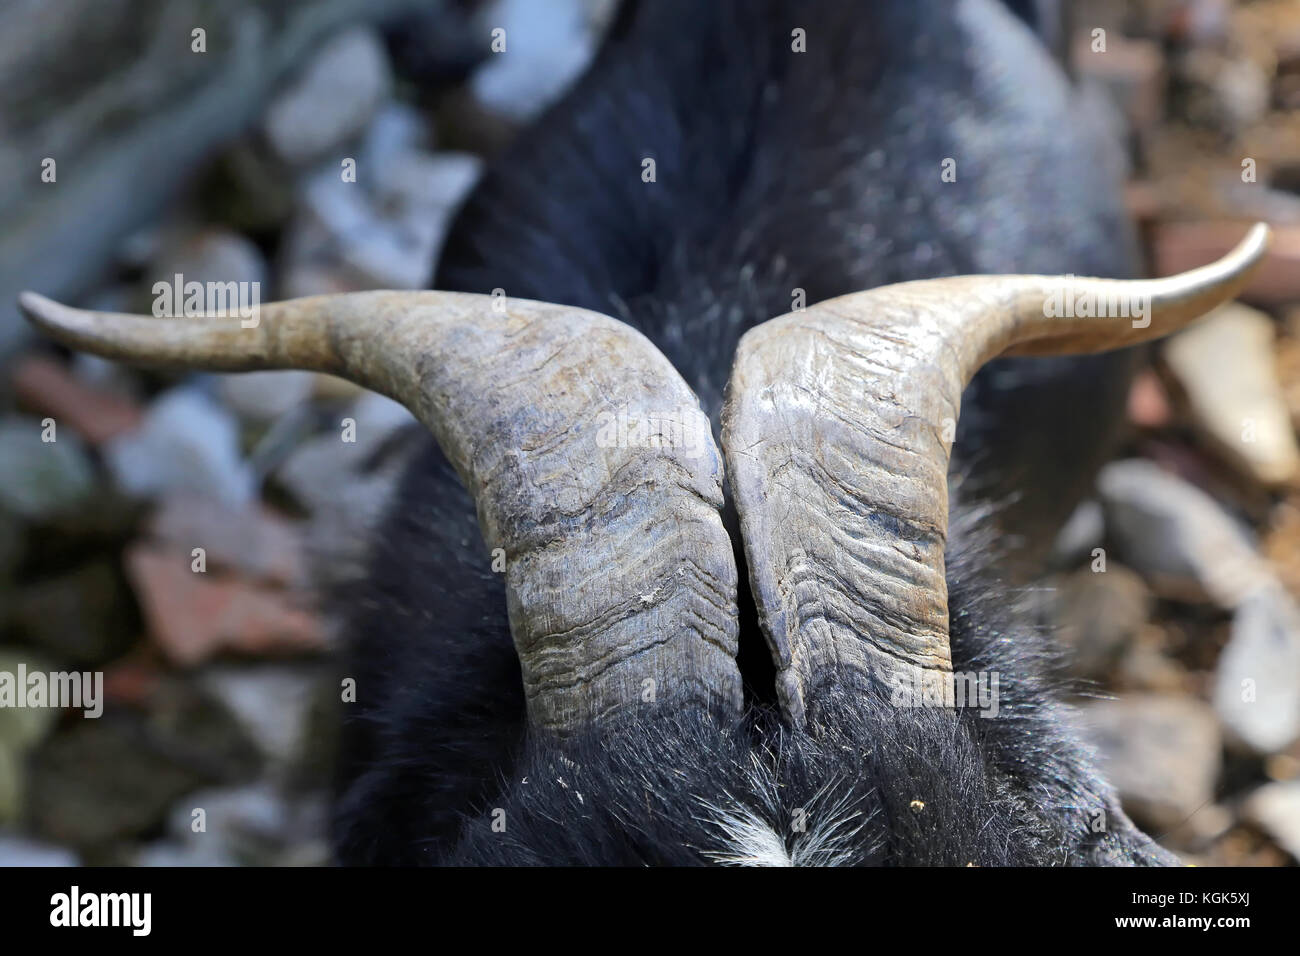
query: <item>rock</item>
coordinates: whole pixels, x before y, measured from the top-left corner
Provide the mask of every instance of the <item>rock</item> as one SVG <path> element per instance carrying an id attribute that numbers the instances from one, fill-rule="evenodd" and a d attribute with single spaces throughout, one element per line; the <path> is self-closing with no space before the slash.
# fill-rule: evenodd
<path id="1" fill-rule="evenodd" d="M 1233 609 L 1255 590 L 1273 585 L 1276 579 L 1244 530 L 1208 495 L 1150 462 L 1138 458 L 1108 463 L 1098 477 L 1098 491 L 1106 516 L 1106 526 L 1126 564 L 1138 571 L 1159 594 L 1179 599 L 1197 601 L 1207 598 L 1225 609 Z"/>
<path id="2" fill-rule="evenodd" d="M 143 413 L 138 403 L 123 397 L 117 392 L 84 384 L 62 363 L 43 356 L 31 355 L 21 360 L 14 369 L 12 383 L 18 402 L 39 416 L 54 418 L 60 425 L 70 428 L 92 445 L 99 445 L 140 425 Z"/>
<path id="3" fill-rule="evenodd" d="M 148 715 L 107 711 L 100 719 L 76 721 L 67 732 L 57 734 L 33 756 L 27 812 L 37 835 L 82 849 L 102 850 L 118 841 L 158 830 L 173 804 L 185 794 L 203 786 L 250 779 L 260 766 L 257 752 L 230 715 L 207 696 L 189 684 L 171 682 L 154 695 Z"/>
<path id="4" fill-rule="evenodd" d="M 139 849 L 131 859 L 130 866 L 156 868 L 201 867 L 231 867 L 239 865 L 239 861 L 234 858 L 213 840 L 186 843 L 170 840 L 163 840 L 150 843 Z"/>
<path id="5" fill-rule="evenodd" d="M 71 430 L 54 429 L 55 441 L 42 441 L 46 430 L 38 420 L 17 416 L 0 417 L 0 509 L 30 521 L 40 521 L 74 509 L 87 501 L 95 490 L 96 482 L 94 469 L 81 442 Z"/>
<path id="6" fill-rule="evenodd" d="M 244 506 L 254 495 L 253 474 L 241 457 L 237 424 L 221 407 L 194 390 L 179 387 L 161 395 L 149 409 L 140 428 L 110 441 L 104 448 L 105 461 L 120 489 L 139 498 L 186 491 L 209 496 L 231 507 Z"/>
<path id="7" fill-rule="evenodd" d="M 231 651 L 256 655 L 306 653 L 322 651 L 324 640 L 318 620 L 308 611 L 294 605 L 288 595 L 230 575 L 195 573 L 186 557 L 145 545 L 129 549 L 126 559 L 128 573 L 144 611 L 152 638 L 170 660 L 180 666 L 194 666 L 221 652 Z"/>
<path id="8" fill-rule="evenodd" d="M 153 310 L 155 315 L 169 315 L 175 312 L 171 302 L 173 294 L 170 287 L 178 284 L 175 278 L 179 273 L 183 278 L 182 286 L 188 282 L 213 283 L 240 283 L 256 289 L 259 303 L 269 301 L 267 282 L 267 265 L 259 249 L 248 239 L 227 229 L 207 228 L 164 245 L 146 273 L 151 302 L 164 295 L 164 306 Z M 152 289 L 155 282 L 167 282 L 170 288 L 165 294 Z M 251 301 L 251 292 L 240 294 L 245 302 Z"/>
<path id="9" fill-rule="evenodd" d="M 66 302 L 83 293 L 113 259 L 122 236 L 165 211 L 193 181 L 193 174 L 223 146 L 235 140 L 264 110 L 273 90 L 342 29 L 355 23 L 381 21 L 419 9 L 432 16 L 449 4 L 442 0 L 205 0 L 163 13 L 155 0 L 72 0 L 58 5 L 0 4 L 0 74 L 8 80 L 0 94 L 0 200 L 6 226 L 0 237 L 0 356 L 32 332 L 13 306 L 20 290 L 33 289 Z M 32 179 L 44 156 L 59 159 L 57 186 Z M 192 54 L 190 31 L 199 23 L 206 32 L 206 52 Z"/>
<path id="10" fill-rule="evenodd" d="M 320 435 L 302 446 L 279 469 L 277 476 L 298 502 L 311 511 L 338 511 L 337 502 L 349 500 L 348 512 L 355 515 L 359 506 L 358 498 L 348 491 L 363 475 L 373 457 L 381 453 L 387 443 L 400 429 L 414 425 L 421 428 L 412 414 L 400 404 L 376 393 L 366 392 L 354 402 L 340 418 L 337 429 Z M 353 422 L 353 441 L 344 441 L 347 420 Z"/>
<path id="11" fill-rule="evenodd" d="M 1300 600 L 1300 496 L 1294 495 L 1276 505 L 1266 523 L 1266 530 L 1262 545 L 1262 551 L 1293 598 Z"/>
<path id="12" fill-rule="evenodd" d="M 150 697 L 158 690 L 163 677 L 163 671 L 151 648 L 141 647 L 106 666 L 104 670 L 103 690 L 105 701 L 109 704 L 125 704 L 140 708 L 145 707 Z"/>
<path id="13" fill-rule="evenodd" d="M 382 179 L 384 170 L 397 158 L 413 153 L 426 153 L 432 145 L 431 125 L 420 111 L 408 104 L 400 102 L 387 102 L 376 114 L 366 131 L 359 153 L 359 166 L 361 170 L 377 171 L 380 175 L 376 178 Z"/>
<path id="14" fill-rule="evenodd" d="M 147 526 L 147 532 L 154 540 L 154 550 L 171 553 L 183 567 L 192 564 L 194 548 L 203 548 L 207 571 L 235 570 L 255 581 L 293 586 L 306 584 L 301 535 L 293 523 L 258 502 L 235 510 L 212 499 L 187 495 L 174 495 L 163 499 Z"/>
<path id="15" fill-rule="evenodd" d="M 99 558 L 58 576 L 25 584 L 15 600 L 11 626 L 24 641 L 53 655 L 74 668 L 97 667 L 125 652 L 138 634 L 138 620 L 129 591 L 114 561 Z"/>
<path id="16" fill-rule="evenodd" d="M 1059 532 L 1053 546 L 1050 561 L 1055 568 L 1071 568 L 1085 561 L 1094 549 L 1102 545 L 1105 531 L 1103 510 L 1095 499 L 1086 499 L 1079 504 Z"/>
<path id="17" fill-rule="evenodd" d="M 1218 308 L 1204 320 L 1166 341 L 1162 356 L 1184 392 L 1193 420 L 1230 461 L 1268 487 L 1287 483 L 1300 473 L 1300 452 L 1280 384 L 1275 373 L 1273 322 L 1267 315 L 1235 302 Z"/>
<path id="18" fill-rule="evenodd" d="M 1169 425 L 1172 419 L 1172 411 L 1167 394 L 1155 373 L 1149 369 L 1144 369 L 1134 379 L 1128 395 L 1127 410 L 1129 420 L 1135 425 L 1141 428 L 1161 428 Z"/>
<path id="19" fill-rule="evenodd" d="M 1256 790 L 1243 804 L 1243 816 L 1270 836 L 1295 859 L 1300 860 L 1300 780 L 1266 784 Z"/>
<path id="20" fill-rule="evenodd" d="M 147 845 L 138 852 L 133 863 L 141 866 L 328 865 L 329 853 L 320 849 L 329 819 L 324 800 L 314 795 L 290 798 L 266 781 L 239 787 L 205 789 L 188 795 L 174 806 L 168 820 L 169 839 Z"/>
<path id="21" fill-rule="evenodd" d="M 1224 128 L 1231 133 L 1239 133 L 1260 121 L 1269 110 L 1271 96 L 1270 77 L 1257 63 L 1246 57 L 1223 58 L 1215 56 L 1208 80 Z"/>
<path id="22" fill-rule="evenodd" d="M 363 130 L 378 107 L 389 95 L 393 81 L 383 41 L 372 28 L 356 27 L 340 33 L 322 46 L 291 85 L 272 102 L 263 119 L 264 133 L 274 153 L 287 164 L 300 165 L 322 157 L 341 147 Z"/>
<path id="23" fill-rule="evenodd" d="M 315 373 L 296 370 L 274 370 L 225 375 L 219 377 L 219 391 L 222 401 L 243 419 L 255 422 L 270 422 L 295 409 L 310 397 L 315 379 Z"/>
<path id="24" fill-rule="evenodd" d="M 341 431 L 326 433 L 302 445 L 277 469 L 276 478 L 292 498 L 312 514 L 307 533 L 313 576 L 321 588 L 357 575 L 363 568 L 370 533 L 387 506 L 408 453 L 417 445 L 398 436 L 401 428 L 422 428 L 404 407 L 374 393 L 366 393 L 349 408 L 345 417 L 354 420 L 356 442 L 341 441 Z M 346 509 L 337 505 L 346 500 Z"/>
<path id="25" fill-rule="evenodd" d="M 1194 692 L 1197 688 L 1189 672 L 1165 653 L 1166 636 L 1162 627 L 1152 624 L 1142 628 L 1137 637 L 1123 652 L 1111 686 L 1116 689 L 1127 691 L 1149 691 L 1162 693 L 1185 694 Z"/>
<path id="26" fill-rule="evenodd" d="M 253 667 L 214 667 L 204 672 L 200 679 L 202 685 L 234 715 L 251 739 L 256 742 L 272 768 L 291 770 L 305 749 L 305 733 L 319 677 L 315 671 L 281 665 L 262 665 Z"/>
<path id="27" fill-rule="evenodd" d="M 1214 706 L 1231 737 L 1259 754 L 1278 753 L 1300 738 L 1300 610 L 1281 586 L 1257 590 L 1239 605 L 1233 618 L 1231 637 L 1221 653 L 1215 677 Z"/>
<path id="28" fill-rule="evenodd" d="M 1151 597 L 1142 579 L 1126 568 L 1110 562 L 1105 572 L 1095 573 L 1088 569 L 1078 571 L 1064 578 L 1058 588 L 1058 639 L 1072 650 L 1072 670 L 1079 676 L 1099 679 L 1105 676 L 1120 658 L 1125 648 L 1148 621 L 1151 607 Z"/>
<path id="29" fill-rule="evenodd" d="M 476 98 L 486 107 L 518 122 L 530 121 L 560 96 L 585 68 L 594 54 L 596 38 L 581 0 L 559 0 L 543 5 L 525 0 L 497 0 L 480 13 L 483 45 L 491 46 L 494 30 L 504 30 L 505 50 L 493 52 L 471 77 L 470 86 Z"/>
<path id="30" fill-rule="evenodd" d="M 14 834 L 0 833 L 0 867 L 74 867 L 82 865 L 77 855 L 66 848 L 33 840 Z"/>
<path id="31" fill-rule="evenodd" d="M 0 748 L 6 749 L 9 754 L 19 757 L 32 749 L 46 737 L 59 718 L 60 710 L 56 708 L 26 707 L 2 707 L 0 711 Z M 20 664 L 24 665 L 28 673 L 49 673 L 54 668 L 50 660 L 23 648 L 9 647 L 0 647 L 0 673 L 17 676 Z"/>
<path id="32" fill-rule="evenodd" d="M 1190 698 L 1149 695 L 1135 695 L 1117 700 L 1093 702 L 1082 711 L 1087 738 L 1099 749 L 1103 773 L 1116 788 L 1127 811 L 1139 822 L 1157 830 L 1177 828 L 1212 799 L 1221 761 L 1219 731 L 1214 714 L 1206 705 Z"/>
<path id="33" fill-rule="evenodd" d="M 1240 241 L 1246 230 L 1246 223 L 1211 220 L 1207 221 L 1169 221 L 1153 224 L 1152 243 L 1156 273 L 1161 276 L 1168 276 L 1210 263 L 1227 253 Z M 1300 300 L 1300 226 L 1276 224 L 1273 228 L 1273 240 L 1262 262 L 1241 294 L 1242 299 L 1261 305 L 1282 305 Z"/>
<path id="34" fill-rule="evenodd" d="M 22 812 L 26 782 L 23 756 L 10 745 L 0 741 L 0 826 L 19 820 Z"/>
<path id="35" fill-rule="evenodd" d="M 451 217 L 480 175 L 481 161 L 467 154 L 445 153 L 429 154 L 410 151 L 387 158 L 379 168 L 369 173 L 360 169 L 358 182 L 343 182 L 337 171 L 326 170 L 310 179 L 303 190 L 300 214 L 291 228 L 285 244 L 285 292 L 288 297 L 329 292 L 368 289 L 415 289 L 427 287 Z"/>

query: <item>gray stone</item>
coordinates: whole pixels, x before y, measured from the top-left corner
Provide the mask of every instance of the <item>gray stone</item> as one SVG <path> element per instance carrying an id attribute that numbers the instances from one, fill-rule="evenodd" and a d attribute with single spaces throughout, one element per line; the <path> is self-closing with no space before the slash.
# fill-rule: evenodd
<path id="1" fill-rule="evenodd" d="M 296 370 L 273 370 L 219 376 L 219 393 L 223 402 L 243 419 L 255 422 L 270 422 L 295 409 L 308 399 L 312 392 L 316 377 L 314 373 Z"/>
<path id="2" fill-rule="evenodd" d="M 0 509 L 29 521 L 41 521 L 73 510 L 89 499 L 96 487 L 95 472 L 82 441 L 70 430 L 54 428 L 55 441 L 43 441 L 44 428 L 39 420 L 20 416 L 0 417 Z"/>
<path id="3" fill-rule="evenodd" d="M 1267 784 L 1256 790 L 1243 804 L 1243 816 L 1272 837 L 1280 846 L 1296 860 L 1300 860 L 1300 781 L 1293 780 Z"/>
<path id="4" fill-rule="evenodd" d="M 1106 528 L 1127 565 L 1138 571 L 1157 592 L 1167 597 L 1197 601 L 1207 599 L 1231 610 L 1255 590 L 1272 585 L 1276 579 L 1247 532 L 1204 492 L 1146 460 L 1132 459 L 1110 463 L 1101 470 L 1097 487 L 1106 515 Z"/>
<path id="5" fill-rule="evenodd" d="M 6 227 L 0 235 L 0 356 L 31 333 L 13 305 L 19 292 L 29 288 L 66 301 L 90 290 L 116 255 L 122 237 L 168 209 L 204 162 L 239 136 L 263 110 L 277 86 L 342 28 L 364 21 L 376 22 L 417 10 L 437 13 L 442 0 L 199 0 L 179 6 L 160 0 L 70 0 L 57 4 L 0 4 L 0 75 L 7 77 L 0 94 L 0 206 Z M 59 162 L 57 183 L 41 183 L 38 178 L 45 156 Z M 206 33 L 206 52 L 191 52 L 191 30 L 201 24 Z"/>
<path id="6" fill-rule="evenodd" d="M 337 171 L 326 170 L 310 178 L 303 190 L 300 211 L 285 241 L 285 297 L 364 289 L 415 289 L 427 287 L 452 216 L 481 173 L 481 161 L 467 154 L 447 153 L 431 154 L 409 151 L 387 157 L 373 170 L 359 169 L 357 182 L 344 182 Z"/>
<path id="7" fill-rule="evenodd" d="M 1212 709 L 1193 699 L 1173 696 L 1135 695 L 1116 700 L 1094 702 L 1082 710 L 1086 737 L 1098 748 L 1103 773 L 1118 791 L 1126 810 L 1139 822 L 1157 829 L 1172 829 L 1182 825 L 1203 806 L 1212 800 L 1221 760 L 1218 724 Z"/>
<path id="8" fill-rule="evenodd" d="M 1105 532 L 1104 514 L 1101 505 L 1094 499 L 1088 499 L 1080 503 L 1057 535 L 1051 555 L 1051 563 L 1056 567 L 1066 568 L 1073 567 L 1087 560 L 1094 549 L 1102 545 Z"/>
<path id="9" fill-rule="evenodd" d="M 101 665 L 125 652 L 137 636 L 138 622 L 129 590 L 114 561 L 99 558 L 66 573 L 26 584 L 15 599 L 11 626 L 24 641 L 53 655 L 76 669 Z"/>
<path id="10" fill-rule="evenodd" d="M 1142 626 L 1148 622 L 1151 606 L 1151 597 L 1142 579 L 1130 570 L 1111 561 L 1104 572 L 1094 572 L 1086 568 L 1066 576 L 1058 586 L 1058 639 L 1072 650 L 1072 670 L 1080 676 L 1097 679 L 1104 677 L 1119 660 Z"/>
<path id="11" fill-rule="evenodd" d="M 1231 636 L 1220 656 L 1215 676 L 1214 705 L 1231 739 L 1260 754 L 1279 753 L 1300 738 L 1300 610 L 1280 585 L 1257 591 L 1241 603 L 1234 614 Z"/>
<path id="12" fill-rule="evenodd" d="M 158 294 L 152 291 L 154 282 L 175 283 L 175 275 L 180 274 L 185 282 L 256 284 L 260 301 L 269 301 L 267 285 L 267 265 L 259 249 L 247 238 L 225 229 L 208 228 L 167 243 L 146 271 L 146 285 L 150 291 L 151 301 Z M 170 314 L 170 307 L 162 314 Z"/>
<path id="13" fill-rule="evenodd" d="M 342 146 L 361 132 L 392 88 L 392 75 L 382 39 L 372 28 L 356 27 L 336 35 L 316 53 L 290 87 L 278 96 L 268 109 L 263 121 L 263 130 L 272 150 L 285 162 L 296 166 L 320 158 Z"/>
<path id="14" fill-rule="evenodd" d="M 218 666 L 208 669 L 200 678 L 202 685 L 231 712 L 250 738 L 256 742 L 273 771 L 289 771 L 306 746 L 304 738 L 317 679 L 315 672 L 307 668 L 282 665 L 261 665 L 249 667 Z"/>
<path id="15" fill-rule="evenodd" d="M 414 446 L 413 442 L 400 442 L 387 457 L 381 454 L 399 429 L 418 424 L 405 407 L 369 391 L 350 406 L 345 416 L 355 421 L 355 442 L 341 441 L 341 428 L 312 439 L 294 451 L 276 472 L 276 480 L 312 515 L 307 530 L 313 575 L 321 588 L 355 576 L 363 568 L 369 534 L 383 513 L 391 497 L 407 454 Z"/>
<path id="16" fill-rule="evenodd" d="M 241 457 L 238 425 L 223 408 L 194 390 L 178 388 L 163 394 L 152 404 L 140 429 L 109 441 L 104 450 L 105 460 L 118 486 L 129 494 L 142 497 L 154 496 L 167 492 L 191 492 L 210 496 L 230 506 L 242 506 L 252 499 L 254 492 L 253 474 Z"/>
<path id="17" fill-rule="evenodd" d="M 108 708 L 100 719 L 78 719 L 33 754 L 26 812 L 37 834 L 78 848 L 98 850 L 159 828 L 177 799 L 199 787 L 250 780 L 260 771 L 260 754 L 233 717 L 217 701 L 192 683 L 168 678 L 153 692 L 144 715 Z"/>
<path id="18" fill-rule="evenodd" d="M 27 754 L 47 737 L 60 715 L 60 710 L 54 708 L 0 707 L 0 824 L 20 819 L 27 785 Z M 48 660 L 20 648 L 0 648 L 0 671 L 16 676 L 21 662 L 29 671 L 47 673 L 53 668 Z M 3 837 L 0 837 L 0 865 L 4 865 Z"/>
<path id="19" fill-rule="evenodd" d="M 486 107 L 519 122 L 529 121 L 558 98 L 587 66 L 595 52 L 596 37 L 583 0 L 558 0 L 544 5 L 525 0 L 497 0 L 483 9 L 479 17 L 485 45 L 491 42 L 493 30 L 505 30 L 505 51 L 491 53 L 471 77 L 470 86 L 476 98 Z"/>
<path id="20" fill-rule="evenodd" d="M 73 867 L 81 865 L 78 855 L 67 848 L 34 840 L 15 834 L 0 833 L 0 867 Z"/>

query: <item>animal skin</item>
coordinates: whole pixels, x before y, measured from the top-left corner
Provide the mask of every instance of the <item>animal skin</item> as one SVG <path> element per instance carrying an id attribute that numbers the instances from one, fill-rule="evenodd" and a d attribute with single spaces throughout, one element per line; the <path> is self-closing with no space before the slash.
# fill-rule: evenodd
<path id="1" fill-rule="evenodd" d="M 966 390 L 952 466 L 948 579 L 953 670 L 999 674 L 999 713 L 990 720 L 974 708 L 896 708 L 885 687 L 818 686 L 804 728 L 791 727 L 774 704 L 773 667 L 746 593 L 743 552 L 739 659 L 748 708 L 739 719 L 683 708 L 640 709 L 560 742 L 527 732 L 519 666 L 507 623 L 504 585 L 481 541 L 471 499 L 429 436 L 422 435 L 374 541 L 368 572 L 336 593 L 359 697 L 348 709 L 335 819 L 336 855 L 345 864 L 1169 864 L 1177 861 L 1130 824 L 1060 703 L 1052 641 L 1021 612 L 1016 597 L 1111 448 L 1134 359 L 1133 351 L 1082 358 L 997 360 Z M 1050 4 L 960 0 L 659 0 L 625 3 L 588 73 L 494 164 L 456 219 L 432 287 L 565 303 L 607 313 L 641 330 L 678 368 L 716 424 L 739 336 L 760 322 L 791 311 L 796 288 L 809 303 L 898 281 L 981 272 L 1133 276 L 1137 261 L 1118 183 L 1118 146 L 1086 122 L 1076 92 L 1035 31 Z M 793 29 L 806 30 L 807 53 L 791 51 Z M 941 164 L 956 159 L 956 182 L 943 182 Z M 643 159 L 655 159 L 655 182 L 642 181 Z"/>

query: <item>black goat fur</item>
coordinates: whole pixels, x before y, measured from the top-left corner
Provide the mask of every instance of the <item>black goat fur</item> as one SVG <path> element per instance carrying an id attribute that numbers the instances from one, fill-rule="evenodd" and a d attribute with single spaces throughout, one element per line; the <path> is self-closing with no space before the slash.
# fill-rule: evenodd
<path id="1" fill-rule="evenodd" d="M 369 574 L 338 594 L 359 700 L 350 706 L 334 831 L 340 862 L 377 864 L 693 864 L 715 862 L 991 865 L 1177 862 L 1130 824 L 1057 700 L 1052 643 L 1020 614 L 1014 597 L 1109 450 L 1134 357 L 996 361 L 967 389 L 954 457 L 948 568 L 954 670 L 1000 674 L 1000 713 L 892 706 L 886 688 L 843 687 L 832 674 L 809 698 L 809 727 L 796 731 L 783 723 L 773 701 L 771 664 L 742 586 L 741 662 L 749 707 L 742 719 L 648 707 L 559 745 L 527 734 L 519 669 L 506 621 L 503 576 L 492 572 L 467 493 L 432 441 L 423 436 L 374 542 Z M 737 340 L 750 327 L 791 310 L 793 288 L 804 288 L 808 303 L 901 280 L 965 273 L 1133 274 L 1135 261 L 1110 139 L 1083 119 L 1068 81 L 1025 21 L 1045 4 L 963 0 L 649 0 L 625 3 L 595 63 L 571 92 L 497 161 L 461 211 L 445 249 L 434 287 L 552 301 L 603 311 L 642 329 L 677 366 L 716 421 Z M 791 53 L 793 28 L 807 30 L 808 53 Z M 941 162 L 957 159 L 957 183 L 941 182 Z M 656 183 L 641 181 L 642 158 L 656 159 Z"/>

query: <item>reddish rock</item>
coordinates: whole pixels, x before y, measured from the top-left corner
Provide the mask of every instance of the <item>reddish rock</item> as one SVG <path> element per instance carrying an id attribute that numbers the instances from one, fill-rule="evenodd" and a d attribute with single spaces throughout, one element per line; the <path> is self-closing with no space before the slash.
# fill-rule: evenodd
<path id="1" fill-rule="evenodd" d="M 1248 227 L 1246 223 L 1226 221 L 1197 221 L 1193 222 L 1168 222 L 1155 225 L 1152 232 L 1155 268 L 1158 275 L 1167 276 L 1208 264 L 1231 250 L 1243 237 Z M 1272 246 L 1241 298 L 1265 305 L 1277 305 L 1300 301 L 1300 226 L 1274 225 Z"/>
<path id="2" fill-rule="evenodd" d="M 311 613 L 294 605 L 290 593 L 266 588 L 236 576 L 192 572 L 187 557 L 146 545 L 137 545 L 128 550 L 126 557 L 127 570 L 140 601 L 152 638 L 173 664 L 193 666 L 225 651 L 256 655 L 278 655 L 321 651 L 325 643 L 319 620 Z"/>
<path id="3" fill-rule="evenodd" d="M 1172 418 L 1171 406 L 1166 392 L 1157 375 L 1151 369 L 1145 369 L 1135 378 L 1131 386 L 1127 401 L 1127 410 L 1129 419 L 1134 425 L 1144 428 L 1160 428 L 1169 424 Z"/>
<path id="4" fill-rule="evenodd" d="M 132 430 L 141 422 L 143 413 L 139 405 L 116 393 L 90 386 L 78 380 L 64 364 L 44 356 L 32 355 L 19 361 L 13 373 L 13 387 L 19 402 L 39 414 L 51 417 L 60 425 L 65 424 L 93 445 L 98 445 L 116 436 Z"/>
<path id="5" fill-rule="evenodd" d="M 144 705 L 156 688 L 162 675 L 162 670 L 154 652 L 143 648 L 120 659 L 105 669 L 103 690 L 107 701 L 138 706 Z"/>
<path id="6" fill-rule="evenodd" d="M 194 548 L 204 548 L 207 571 L 236 570 L 253 580 L 284 585 L 300 585 L 306 580 L 301 537 L 295 524 L 260 503 L 244 508 L 233 508 L 213 499 L 195 495 L 175 495 L 164 499 L 149 521 L 147 532 L 155 541 L 155 551 L 165 551 L 185 567 L 192 565 Z"/>

